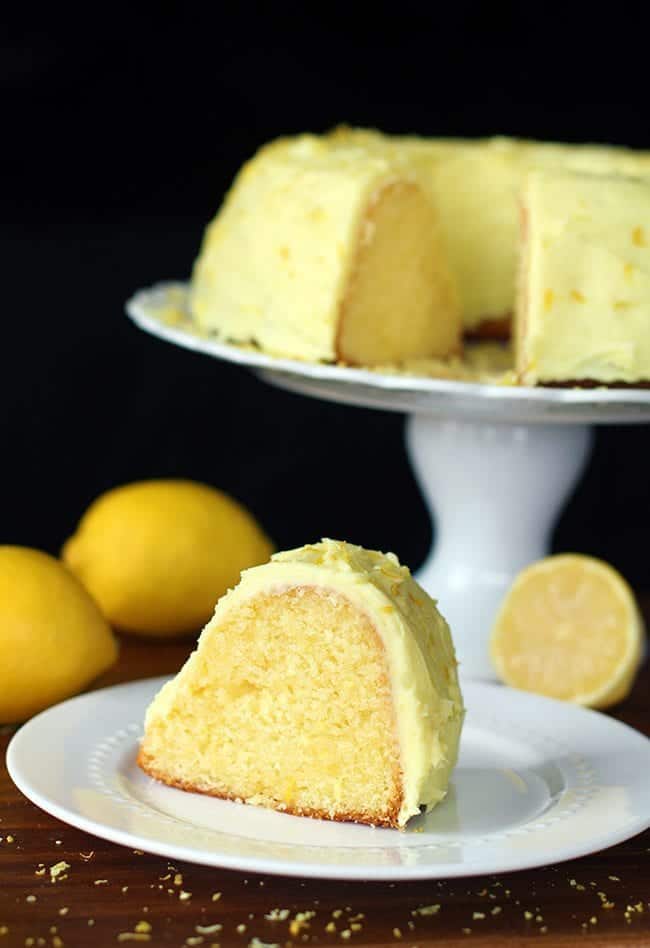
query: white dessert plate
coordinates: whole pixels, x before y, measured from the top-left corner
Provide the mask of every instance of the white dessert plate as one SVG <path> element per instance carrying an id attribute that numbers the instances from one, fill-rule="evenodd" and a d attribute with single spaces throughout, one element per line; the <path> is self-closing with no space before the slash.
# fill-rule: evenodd
<path id="1" fill-rule="evenodd" d="M 126 303 L 126 313 L 140 329 L 176 345 L 252 369 L 268 382 L 299 393 L 338 402 L 410 413 L 421 412 L 444 418 L 484 420 L 514 423 L 638 423 L 650 421 L 650 389 L 636 388 L 534 388 L 451 380 L 377 371 L 276 357 L 254 348 L 231 344 L 199 330 L 186 306 L 188 284 L 163 282 L 135 293 Z"/>
<path id="2" fill-rule="evenodd" d="M 405 832 L 302 818 L 168 788 L 141 773 L 135 761 L 145 708 L 165 679 L 159 678 L 125 684 L 79 696 L 49 709 L 28 722 L 13 737 L 6 756 L 10 775 L 20 790 L 43 810 L 74 826 L 117 843 L 178 860 L 239 870 L 321 878 L 398 880 L 491 874 L 555 863 L 600 850 L 631 837 L 650 826 L 650 741 L 637 731 L 601 714 L 488 683 L 465 682 L 464 692 L 467 714 L 459 760 L 447 799 L 427 815 L 412 819 Z"/>

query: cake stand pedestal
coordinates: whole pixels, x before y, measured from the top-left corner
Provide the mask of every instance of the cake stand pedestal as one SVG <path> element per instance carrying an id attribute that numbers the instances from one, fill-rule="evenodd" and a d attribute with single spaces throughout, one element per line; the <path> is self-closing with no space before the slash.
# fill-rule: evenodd
<path id="1" fill-rule="evenodd" d="M 641 389 L 533 389 L 374 373 L 370 371 L 274 358 L 251 349 L 225 344 L 199 333 L 182 307 L 185 289 L 182 284 L 162 284 L 136 294 L 127 304 L 127 313 L 139 327 L 172 343 L 251 368 L 268 382 L 301 394 L 361 406 L 404 412 L 407 416 L 406 441 L 410 460 L 435 523 L 436 543 L 416 578 L 437 601 L 452 629 L 463 677 L 495 679 L 488 652 L 490 630 L 500 602 L 520 568 L 547 554 L 553 525 L 588 462 L 593 424 L 650 422 L 650 391 Z M 169 322 L 170 298 L 174 298 L 174 320 Z"/>
<path id="2" fill-rule="evenodd" d="M 406 434 L 408 452 L 421 489 L 435 523 L 436 537 L 434 546 L 415 578 L 435 598 L 451 626 L 463 674 L 487 680 L 494 677 L 489 659 L 487 634 L 501 601 L 519 570 L 549 553 L 551 532 L 559 513 L 585 467 L 592 443 L 592 430 L 586 425 L 563 426 L 473 422 L 464 420 L 441 420 L 417 413 L 407 420 Z"/>

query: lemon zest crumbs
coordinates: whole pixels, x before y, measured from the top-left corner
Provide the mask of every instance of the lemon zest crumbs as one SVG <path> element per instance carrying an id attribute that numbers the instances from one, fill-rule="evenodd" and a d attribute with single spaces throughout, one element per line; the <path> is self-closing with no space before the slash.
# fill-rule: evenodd
<path id="1" fill-rule="evenodd" d="M 411 914 L 414 916 L 429 916 L 437 914 L 441 908 L 441 904 L 434 904 L 422 906 L 412 910 Z"/>
<path id="2" fill-rule="evenodd" d="M 287 919 L 290 914 L 290 910 L 286 908 L 274 908 L 264 915 L 264 918 L 270 921 L 283 921 Z"/>

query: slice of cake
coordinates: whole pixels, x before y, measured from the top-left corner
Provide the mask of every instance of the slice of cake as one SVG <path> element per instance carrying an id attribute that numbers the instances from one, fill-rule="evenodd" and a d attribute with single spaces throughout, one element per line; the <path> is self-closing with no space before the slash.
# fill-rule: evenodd
<path id="1" fill-rule="evenodd" d="M 153 777 L 176 787 L 308 816 L 401 828 L 422 807 L 430 809 L 445 796 L 451 771 L 456 761 L 463 715 L 454 650 L 448 626 L 431 600 L 392 553 L 385 555 L 345 543 L 325 540 L 317 544 L 274 555 L 269 563 L 243 572 L 240 584 L 221 599 L 194 652 L 177 676 L 163 687 L 148 709 L 138 764 Z"/>
<path id="2" fill-rule="evenodd" d="M 636 384 L 650 379 L 650 184 L 635 179 L 555 172 L 537 172 L 530 174 L 522 199 L 522 247 L 516 320 L 516 369 L 522 384 Z"/>
<path id="3" fill-rule="evenodd" d="M 440 242 L 435 211 L 413 168 L 374 148 L 307 135 L 267 145 L 242 169 L 217 216 L 209 226 L 192 276 L 190 306 L 195 320 L 205 330 L 214 331 L 228 341 L 257 344 L 270 354 L 308 360 L 342 361 L 351 364 L 368 365 L 398 362 L 411 357 L 446 356 L 460 351 L 461 321 L 456 289 Z"/>

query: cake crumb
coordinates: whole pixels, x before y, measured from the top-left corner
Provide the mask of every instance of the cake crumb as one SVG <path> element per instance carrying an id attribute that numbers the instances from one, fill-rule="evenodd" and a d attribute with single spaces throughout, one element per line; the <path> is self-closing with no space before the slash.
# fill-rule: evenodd
<path id="1" fill-rule="evenodd" d="M 400 939 L 402 938 L 402 934 L 401 930 L 397 927 L 394 927 L 392 931 L 393 937 L 396 939 Z"/>
<path id="2" fill-rule="evenodd" d="M 342 913 L 343 915 L 342 909 L 337 909 L 333 910 L 331 914 L 332 914 L 333 918 L 337 919 L 341 917 Z"/>
<path id="3" fill-rule="evenodd" d="M 274 908 L 264 915 L 264 918 L 270 921 L 283 921 L 287 919 L 290 914 L 290 910 L 287 908 Z"/>
<path id="4" fill-rule="evenodd" d="M 503 909 L 499 906 L 494 906 L 491 910 L 491 914 L 493 915 L 497 915 L 501 913 Z"/>
<path id="5" fill-rule="evenodd" d="M 350 929 L 345 929 L 340 932 L 340 937 L 345 940 L 347 940 L 351 938 L 352 933 Z"/>
<path id="6" fill-rule="evenodd" d="M 617 882 L 621 881 L 619 877 L 615 875 L 609 875 L 608 878 L 609 880 Z"/>
<path id="7" fill-rule="evenodd" d="M 61 906 L 63 907 L 59 908 L 58 913 L 61 917 L 67 915 L 69 911 L 69 907 L 65 906 Z"/>
<path id="8" fill-rule="evenodd" d="M 148 933 L 152 931 L 152 927 L 150 923 L 144 920 L 137 922 L 134 928 L 135 932 L 142 933 Z"/>
<path id="9" fill-rule="evenodd" d="M 414 916 L 420 915 L 421 916 L 429 916 L 434 915 L 438 913 L 440 909 L 440 904 L 432 904 L 419 907 L 413 910 L 412 910 L 411 914 Z"/>
<path id="10" fill-rule="evenodd" d="M 223 926 L 221 923 L 215 923 L 215 924 L 203 926 L 201 925 L 195 925 L 195 931 L 199 934 L 205 935 L 218 933 L 222 930 Z"/>
<path id="11" fill-rule="evenodd" d="M 242 934 L 246 931 L 247 926 L 243 923 L 241 923 L 236 926 L 236 931 L 237 933 Z"/>
<path id="12" fill-rule="evenodd" d="M 486 918 L 486 917 L 485 913 L 476 911 L 474 911 L 472 915 L 472 919 L 475 920 L 481 920 Z"/>
<path id="13" fill-rule="evenodd" d="M 51 882 L 56 884 L 56 881 L 68 877 L 63 875 L 71 866 L 66 861 L 61 861 L 51 866 L 49 870 Z"/>
<path id="14" fill-rule="evenodd" d="M 189 900 L 192 896 L 192 893 L 182 890 L 179 893 L 179 900 L 181 901 L 185 901 Z"/>
<path id="15" fill-rule="evenodd" d="M 257 937 L 253 937 L 249 943 L 247 948 L 281 948 L 277 943 L 266 943 L 262 941 Z"/>
<path id="16" fill-rule="evenodd" d="M 185 941 L 185 945 L 189 946 L 189 948 L 193 948 L 193 946 L 198 946 L 203 944 L 204 940 L 202 936 L 188 936 Z"/>
<path id="17" fill-rule="evenodd" d="M 80 852 L 79 855 L 82 860 L 86 862 L 90 861 L 96 853 L 93 851 L 91 851 L 87 853 Z"/>
<path id="18" fill-rule="evenodd" d="M 98 879 L 94 880 L 94 885 L 98 886 L 108 884 L 108 879 Z"/>
<path id="19" fill-rule="evenodd" d="M 211 897 L 211 901 L 215 902 L 221 899 L 222 893 L 220 892 L 214 892 Z"/>
<path id="20" fill-rule="evenodd" d="M 183 882 L 183 876 L 182 874 L 177 872 L 174 877 L 173 882 L 174 885 L 178 886 L 182 886 Z"/>
<path id="21" fill-rule="evenodd" d="M 527 921 L 532 919 L 533 917 L 533 913 L 527 910 L 525 911 L 524 912 L 524 917 Z"/>
<path id="22" fill-rule="evenodd" d="M 27 894 L 25 901 L 31 903 L 35 902 L 38 898 L 33 894 L 29 894 L 28 896 Z"/>
<path id="23" fill-rule="evenodd" d="M 121 891 L 122 893 L 126 893 L 128 890 L 128 885 L 126 885 L 121 887 Z"/>

